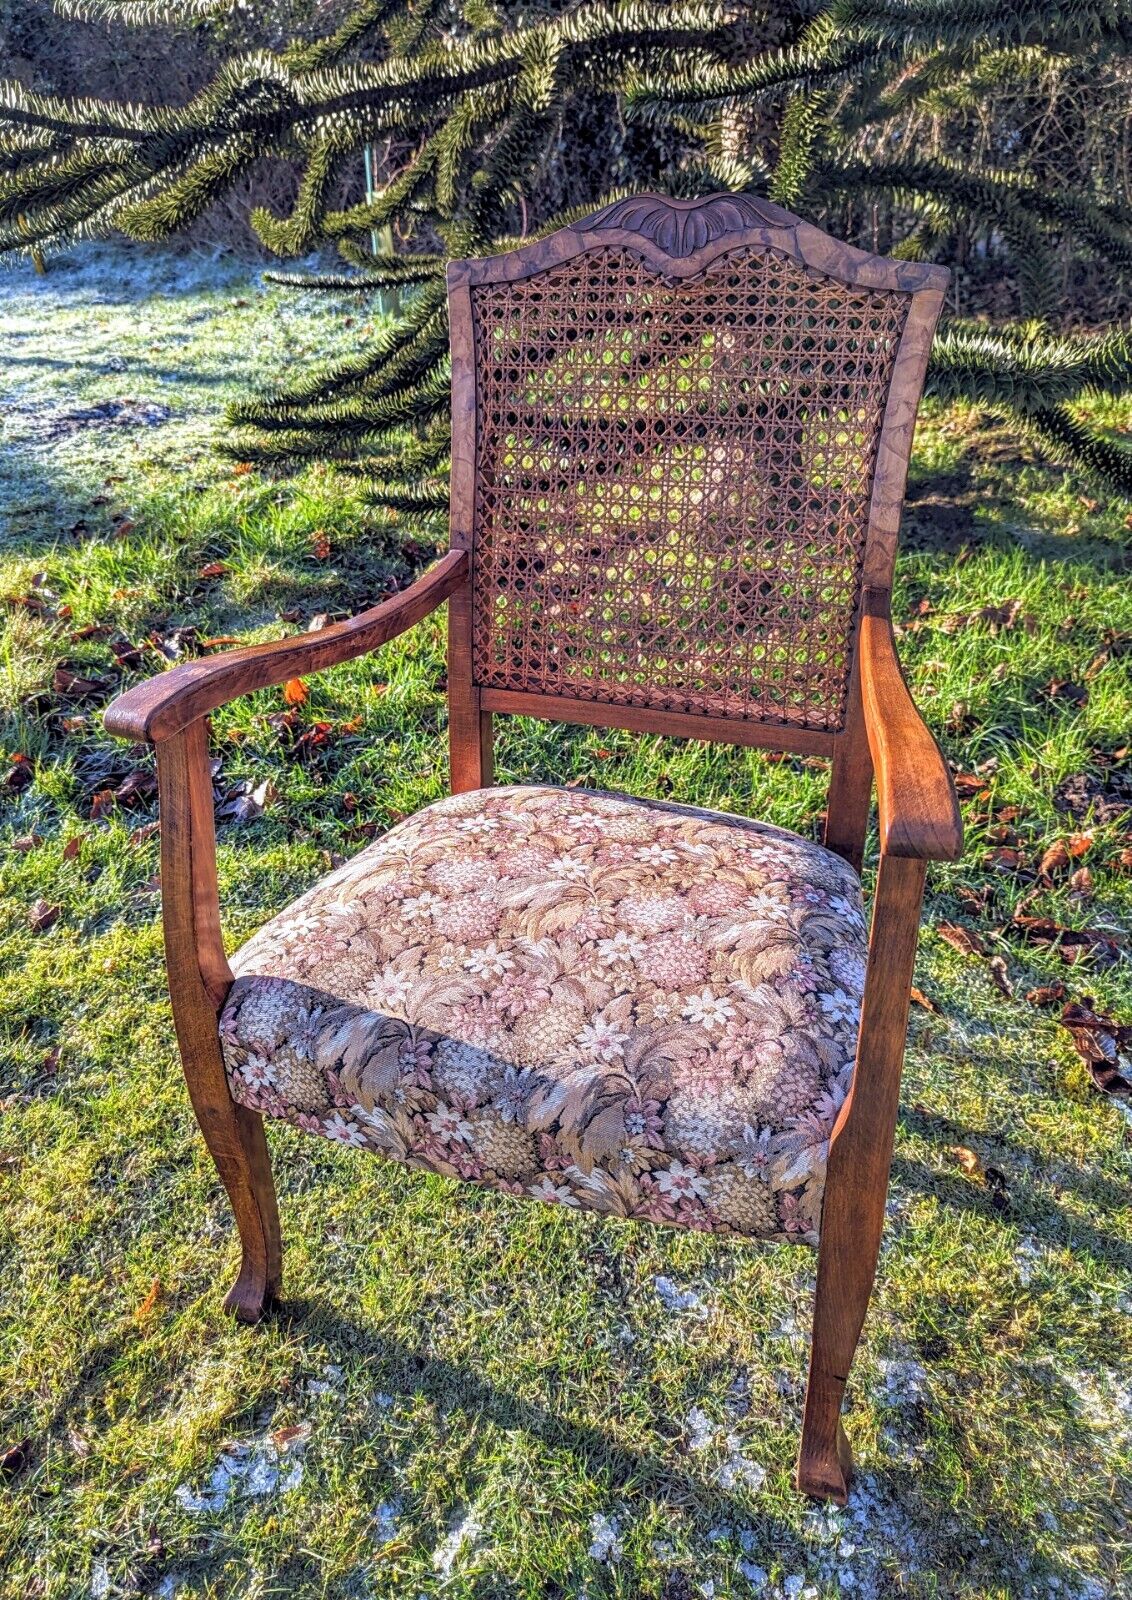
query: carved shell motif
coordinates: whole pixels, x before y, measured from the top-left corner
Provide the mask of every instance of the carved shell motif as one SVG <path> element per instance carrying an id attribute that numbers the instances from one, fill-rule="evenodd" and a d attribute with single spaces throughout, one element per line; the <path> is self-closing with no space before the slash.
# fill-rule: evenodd
<path id="1" fill-rule="evenodd" d="M 793 227 L 797 220 L 779 206 L 751 195 L 720 193 L 700 200 L 682 201 L 649 195 L 618 200 L 597 214 L 572 225 L 576 231 L 586 233 L 606 229 L 630 231 L 650 240 L 669 255 L 678 258 L 686 257 L 725 234 L 739 232 L 756 227 Z"/>

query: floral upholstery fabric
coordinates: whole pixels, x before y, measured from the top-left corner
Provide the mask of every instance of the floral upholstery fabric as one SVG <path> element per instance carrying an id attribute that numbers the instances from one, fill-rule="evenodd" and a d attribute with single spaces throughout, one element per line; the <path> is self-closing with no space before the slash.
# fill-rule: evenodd
<path id="1" fill-rule="evenodd" d="M 270 922 L 240 950 L 220 1032 L 234 1099 L 309 1130 L 433 1171 L 571 1207 L 739 1235 L 818 1239 L 828 1137 L 851 1078 L 867 946 L 859 880 L 844 860 L 794 834 L 736 817 L 575 789 L 491 788 L 446 799 L 403 821 Z"/>

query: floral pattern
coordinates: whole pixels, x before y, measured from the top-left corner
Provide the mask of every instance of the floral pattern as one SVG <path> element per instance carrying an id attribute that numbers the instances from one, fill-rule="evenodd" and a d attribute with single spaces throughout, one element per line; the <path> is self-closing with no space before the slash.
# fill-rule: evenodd
<path id="1" fill-rule="evenodd" d="M 817 1242 L 829 1135 L 850 1082 L 865 969 L 866 939 L 859 878 L 843 860 L 794 834 L 737 817 L 578 789 L 518 787 L 477 791 L 437 802 L 408 819 L 319 883 L 248 942 L 233 961 L 236 979 L 221 1019 L 222 1046 L 233 1097 L 249 1107 L 330 1138 L 442 1174 L 564 1206 L 725 1233 Z"/>

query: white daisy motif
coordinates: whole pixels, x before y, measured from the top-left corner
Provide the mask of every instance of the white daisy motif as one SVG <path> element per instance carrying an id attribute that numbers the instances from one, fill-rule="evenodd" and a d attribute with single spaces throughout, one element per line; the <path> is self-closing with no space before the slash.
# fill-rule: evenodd
<path id="1" fill-rule="evenodd" d="M 582 1029 L 578 1037 L 578 1044 L 583 1051 L 603 1061 L 611 1061 L 623 1055 L 623 1047 L 628 1038 L 627 1034 L 615 1030 L 612 1025 L 599 1019 Z"/>
<path id="2" fill-rule="evenodd" d="M 703 1198 L 707 1192 L 707 1185 L 695 1168 L 675 1160 L 669 1168 L 656 1171 L 654 1176 L 657 1187 L 662 1194 L 677 1199 L 696 1197 Z"/>
<path id="3" fill-rule="evenodd" d="M 356 1122 L 347 1119 L 336 1110 L 331 1116 L 323 1119 L 321 1124 L 323 1135 L 351 1147 L 361 1147 L 365 1142 L 363 1133 Z"/>
<path id="4" fill-rule="evenodd" d="M 588 875 L 588 869 L 585 863 L 572 856 L 566 856 L 555 859 L 547 870 L 549 875 L 560 880 L 577 882 L 585 879 Z"/>
<path id="5" fill-rule="evenodd" d="M 690 1021 L 710 1029 L 723 1026 L 734 1013 L 735 1009 L 731 1002 L 724 997 L 715 996 L 709 989 L 704 989 L 701 993 L 691 996 L 684 1004 L 682 1015 Z"/>
<path id="6" fill-rule="evenodd" d="M 768 918 L 781 914 L 784 903 L 782 899 L 767 892 L 762 891 L 749 895 L 743 905 L 743 909 L 751 918 Z"/>
<path id="7" fill-rule="evenodd" d="M 367 999 L 374 1007 L 393 1009 L 403 1006 L 410 993 L 411 987 L 410 981 L 397 973 L 385 973 L 379 975 L 370 982 L 366 990 Z"/>
<path id="8" fill-rule="evenodd" d="M 845 991 L 840 989 L 834 989 L 819 995 L 820 1006 L 826 1018 L 837 1025 L 847 1025 L 857 1022 L 859 1015 L 860 1001 Z"/>
<path id="9" fill-rule="evenodd" d="M 678 851 L 655 842 L 649 845 L 639 848 L 636 852 L 636 857 L 639 861 L 652 865 L 672 864 L 678 860 Z"/>
<path id="10" fill-rule="evenodd" d="M 402 901 L 399 908 L 400 913 L 404 920 L 411 922 L 431 917 L 434 907 L 442 903 L 440 898 L 428 891 L 423 891 L 420 895 Z"/>
<path id="11" fill-rule="evenodd" d="M 532 1197 L 550 1203 L 579 1207 L 579 1201 L 566 1185 L 556 1185 L 549 1174 L 544 1174 L 537 1184 L 529 1186 L 527 1192 Z"/>
<path id="12" fill-rule="evenodd" d="M 602 964 L 610 966 L 626 961 L 632 961 L 639 958 L 645 952 L 645 946 L 642 941 L 623 931 L 618 931 L 612 937 L 600 940 L 597 944 L 597 951 Z"/>
<path id="13" fill-rule="evenodd" d="M 509 1065 L 504 1068 L 502 1084 L 496 1097 L 496 1105 L 503 1122 L 518 1123 L 521 1119 L 527 1099 L 534 1086 L 535 1076 L 530 1067 L 517 1068 Z"/>
<path id="14" fill-rule="evenodd" d="M 481 949 L 473 951 L 464 961 L 465 969 L 479 976 L 489 976 L 500 977 L 515 966 L 513 958 L 504 951 L 500 951 L 494 942 L 490 942 Z"/>
<path id="15" fill-rule="evenodd" d="M 438 1102 L 434 1111 L 427 1114 L 427 1120 L 434 1134 L 442 1143 L 469 1143 L 473 1135 L 473 1128 L 460 1111 L 447 1105 L 442 1102 Z"/>
<path id="16" fill-rule="evenodd" d="M 830 897 L 829 904 L 830 909 L 840 917 L 856 924 L 862 924 L 864 920 L 861 909 L 855 902 L 842 895 L 835 894 Z"/>
<path id="17" fill-rule="evenodd" d="M 251 1053 L 239 1068 L 240 1075 L 252 1088 L 261 1088 L 276 1085 L 277 1075 L 274 1064 L 261 1054 Z"/>

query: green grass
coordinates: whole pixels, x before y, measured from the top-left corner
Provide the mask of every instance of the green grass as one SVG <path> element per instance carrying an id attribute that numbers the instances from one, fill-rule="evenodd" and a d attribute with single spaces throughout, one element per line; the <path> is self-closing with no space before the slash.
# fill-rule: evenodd
<path id="1" fill-rule="evenodd" d="M 1110 761 L 1132 729 L 1129 656 L 1110 642 L 1132 632 L 1126 508 L 1020 455 L 1017 443 L 974 413 L 929 413 L 921 427 L 896 608 L 912 688 L 952 759 L 991 793 L 967 801 L 968 854 L 932 874 L 917 982 L 940 1011 L 914 1009 L 884 1257 L 847 1416 L 862 1474 L 847 1513 L 815 1512 L 788 1485 L 798 1430 L 814 1260 L 805 1248 L 753 1248 L 515 1204 L 272 1128 L 288 1255 L 285 1310 L 254 1331 L 227 1323 L 218 1304 L 237 1261 L 231 1218 L 186 1104 L 163 991 L 152 795 L 91 815 L 93 799 L 149 760 L 101 734 L 98 713 L 113 690 L 162 661 L 151 647 L 123 674 L 111 646 L 183 629 L 255 639 L 376 598 L 420 563 L 420 551 L 372 530 L 345 482 L 313 468 L 289 480 L 236 472 L 214 452 L 217 410 L 231 394 L 359 337 L 359 307 L 286 295 L 194 267 L 195 281 L 172 293 L 178 265 L 142 253 L 7 286 L 2 346 L 11 436 L 0 470 L 1 592 L 42 604 L 10 603 L 0 659 L 0 748 L 34 763 L 34 782 L 4 794 L 0 916 L 4 1053 L 0 1081 L 0 1446 L 29 1438 L 27 1466 L 0 1485 L 0 1595 L 9 1596 L 591 1596 L 1099 1597 L 1129 1593 L 1132 1255 L 1128 1126 L 1119 1106 L 1093 1090 L 1055 1011 L 1026 1004 L 1024 991 L 1053 980 L 1132 1021 L 1128 961 L 1067 963 L 1011 928 L 1016 907 L 1124 938 L 1132 899 L 1125 824 L 1072 816 L 1055 803 L 1128 781 Z M 271 783 L 263 817 L 220 827 L 219 858 L 227 933 L 237 943 L 373 831 L 445 791 L 442 632 L 435 620 L 376 656 L 315 678 L 297 732 L 329 722 L 325 742 L 299 746 L 277 724 L 279 693 L 244 700 L 215 718 L 219 788 Z M 822 764 L 514 721 L 499 728 L 503 780 L 566 779 L 751 812 L 811 834 L 824 801 Z M 1033 877 L 1045 846 L 1091 825 L 1089 896 Z M 161 426 L 59 427 L 67 412 L 125 398 L 173 410 Z M 1003 959 L 1017 998 L 1002 995 L 986 962 L 957 954 L 933 929 L 962 921 Z M 1003 629 L 953 620 L 1014 599 L 1027 619 Z M 950 1153 L 961 1145 L 1005 1176 L 1007 1201 Z M 85 701 L 59 697 L 59 664 L 104 686 Z M 1016 807 L 1013 842 L 996 836 L 988 805 Z M 51 928 L 34 934 L 28 912 L 40 898 L 59 911 Z M 277 1463 L 269 1440 L 291 1424 L 307 1429 Z"/>

